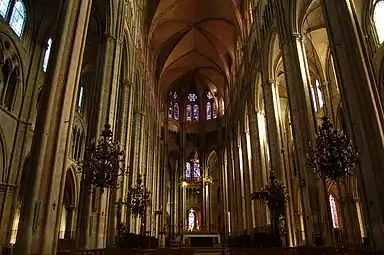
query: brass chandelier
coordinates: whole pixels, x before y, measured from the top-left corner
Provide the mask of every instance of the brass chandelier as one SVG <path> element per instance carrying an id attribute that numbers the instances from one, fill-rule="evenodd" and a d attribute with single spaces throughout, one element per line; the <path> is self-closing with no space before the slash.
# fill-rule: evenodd
<path id="1" fill-rule="evenodd" d="M 117 189 L 121 186 L 118 181 L 118 177 L 127 174 L 128 171 L 123 167 L 124 165 L 125 154 L 123 150 L 121 150 L 119 144 L 113 140 L 113 135 L 110 124 L 105 124 L 105 129 L 102 131 L 101 136 L 97 143 L 92 142 L 90 146 L 86 148 L 85 159 L 83 168 L 78 170 L 83 172 L 84 182 L 88 188 L 92 189 L 99 188 L 103 194 L 104 188 L 112 188 Z"/>
<path id="2" fill-rule="evenodd" d="M 129 188 L 128 193 L 129 203 L 127 203 L 130 211 L 133 217 L 138 217 L 142 218 L 145 217 L 146 209 L 150 204 L 151 206 L 151 193 L 146 187 L 144 183 L 143 185 L 143 180 L 141 174 L 138 174 L 137 177 L 136 182 L 133 186 Z"/>
<path id="3" fill-rule="evenodd" d="M 310 151 L 307 156 L 307 165 L 315 170 L 320 177 L 325 180 L 331 180 L 337 183 L 344 183 L 349 177 L 354 175 L 356 166 L 358 161 L 358 153 L 354 151 L 351 140 L 350 141 L 344 133 L 334 128 L 328 117 L 324 116 L 322 119 L 323 122 L 319 129 L 319 132 L 316 136 L 316 145 L 310 145 Z"/>

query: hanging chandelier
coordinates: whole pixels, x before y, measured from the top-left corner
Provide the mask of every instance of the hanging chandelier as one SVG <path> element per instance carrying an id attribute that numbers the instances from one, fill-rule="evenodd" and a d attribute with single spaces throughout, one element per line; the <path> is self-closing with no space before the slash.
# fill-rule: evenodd
<path id="1" fill-rule="evenodd" d="M 278 212 L 279 216 L 284 214 L 284 209 L 285 203 L 288 197 L 288 195 L 286 191 L 286 187 L 283 185 L 281 181 L 276 178 L 275 172 L 271 169 L 270 175 L 270 179 L 269 181 L 263 188 L 260 192 L 255 192 L 251 194 L 251 198 L 254 200 L 261 199 L 265 200 L 270 210 Z"/>
<path id="2" fill-rule="evenodd" d="M 84 167 L 79 171 L 84 171 L 84 181 L 89 188 L 100 188 L 102 193 L 105 188 L 113 188 L 117 189 L 121 186 L 118 181 L 118 177 L 127 174 L 128 171 L 123 168 L 125 152 L 121 150 L 119 144 L 113 140 L 113 135 L 110 124 L 105 124 L 105 129 L 102 131 L 101 136 L 97 143 L 91 142 L 90 146 L 86 148 Z"/>
<path id="3" fill-rule="evenodd" d="M 133 186 L 129 188 L 128 193 L 129 203 L 127 203 L 128 206 L 131 213 L 133 217 L 138 217 L 143 218 L 145 215 L 146 209 L 150 204 L 151 206 L 151 193 L 145 186 L 145 184 L 143 184 L 143 180 L 141 174 L 138 174 L 137 177 L 136 182 Z"/>
<path id="4" fill-rule="evenodd" d="M 344 183 L 349 177 L 354 175 L 356 166 L 358 161 L 358 153 L 354 151 L 351 140 L 350 141 L 344 133 L 334 128 L 330 122 L 328 117 L 324 116 L 322 119 L 323 122 L 319 129 L 319 132 L 316 136 L 316 143 L 313 147 L 310 143 L 310 151 L 307 155 L 307 165 L 315 170 L 320 177 L 325 180 L 331 180 L 337 183 Z"/>

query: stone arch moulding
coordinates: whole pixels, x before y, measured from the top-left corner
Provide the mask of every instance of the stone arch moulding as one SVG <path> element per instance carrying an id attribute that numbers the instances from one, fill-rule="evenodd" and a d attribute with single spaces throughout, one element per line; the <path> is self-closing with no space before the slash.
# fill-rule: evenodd
<path id="1" fill-rule="evenodd" d="M 67 181 L 69 185 L 72 190 L 71 191 L 71 205 L 77 205 L 79 196 L 79 192 L 80 186 L 79 188 L 80 182 L 76 173 L 76 166 L 72 164 L 67 168 L 66 174 L 65 185 L 66 185 Z"/>
<path id="2" fill-rule="evenodd" d="M 212 150 L 208 155 L 206 164 L 209 166 L 211 163 L 212 165 L 218 160 L 218 156 L 216 150 Z"/>
<path id="3" fill-rule="evenodd" d="M 7 152 L 4 137 L 3 131 L 1 125 L 0 126 L 0 183 L 5 183 L 6 179 L 7 171 L 6 172 L 7 166 Z"/>
<path id="4" fill-rule="evenodd" d="M 9 66 L 9 77 L 13 78 L 8 80 L 15 86 L 14 90 L 12 92 L 12 100 L 8 106 L 10 107 L 9 111 L 14 111 L 18 112 L 20 106 L 26 90 L 26 84 L 24 84 L 24 70 L 27 70 L 27 67 L 25 63 L 29 62 L 28 57 L 25 53 L 25 50 L 21 48 L 20 43 L 15 43 L 14 39 L 6 33 L 0 33 L 0 50 L 4 50 L 1 55 L 2 59 L 0 59 L 2 63 L 1 67 L 7 63 Z M 5 101 L 5 99 L 9 85 L 9 81 L 4 87 L 1 96 L 3 97 L 0 99 Z"/>
<path id="5" fill-rule="evenodd" d="M 275 76 L 276 64 L 278 61 L 281 54 L 279 45 L 280 43 L 280 39 L 279 35 L 277 31 L 272 31 L 269 38 L 268 43 L 268 51 L 265 52 L 266 56 L 264 56 L 264 61 L 266 66 L 263 71 L 264 72 L 266 73 L 262 74 L 267 77 L 264 77 L 270 80 L 274 80 L 276 78 Z"/>

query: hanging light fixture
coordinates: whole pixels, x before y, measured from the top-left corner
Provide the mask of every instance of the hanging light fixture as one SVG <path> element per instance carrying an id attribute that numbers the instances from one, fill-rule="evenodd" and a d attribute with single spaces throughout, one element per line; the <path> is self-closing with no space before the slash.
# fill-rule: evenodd
<path id="1" fill-rule="evenodd" d="M 78 170 L 83 172 L 84 183 L 90 188 L 100 188 L 102 193 L 105 188 L 113 188 L 117 189 L 121 186 L 118 181 L 118 177 L 127 174 L 127 170 L 123 168 L 125 152 L 121 150 L 119 144 L 113 140 L 113 135 L 110 124 L 105 124 L 105 129 L 102 131 L 101 136 L 97 143 L 91 141 L 91 145 L 86 149 L 85 158 L 83 169 Z"/>
<path id="2" fill-rule="evenodd" d="M 137 176 L 136 182 L 133 186 L 128 189 L 128 201 L 127 205 L 130 211 L 132 216 L 136 218 L 139 217 L 141 222 L 140 232 L 142 236 L 146 234 L 146 213 L 147 207 L 151 205 L 151 192 L 147 189 L 140 173 Z"/>
<path id="3" fill-rule="evenodd" d="M 128 205 L 130 211 L 134 217 L 138 217 L 142 218 L 145 217 L 145 213 L 146 209 L 150 204 L 151 206 L 151 192 L 147 189 L 143 183 L 142 177 L 140 173 L 137 176 L 136 182 L 133 186 L 129 188 L 128 192 L 128 196 L 130 199 Z"/>
<path id="4" fill-rule="evenodd" d="M 310 151 L 307 155 L 307 165 L 315 170 L 322 179 L 327 180 L 331 180 L 337 183 L 344 182 L 350 177 L 354 175 L 356 166 L 358 161 L 358 153 L 354 151 L 351 140 L 350 141 L 344 133 L 334 128 L 328 117 L 324 116 L 322 119 L 323 122 L 319 129 L 319 132 L 316 136 L 316 145 L 310 145 Z"/>

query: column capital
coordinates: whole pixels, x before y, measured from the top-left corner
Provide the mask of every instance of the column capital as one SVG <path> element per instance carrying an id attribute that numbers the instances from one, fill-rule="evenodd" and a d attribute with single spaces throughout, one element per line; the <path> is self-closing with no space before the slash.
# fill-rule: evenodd
<path id="1" fill-rule="evenodd" d="M 277 82 L 273 79 L 267 79 L 262 82 L 262 87 L 264 88 L 266 86 L 272 85 L 276 83 Z"/>
<path id="2" fill-rule="evenodd" d="M 122 46 L 124 43 L 123 39 L 119 37 L 120 38 L 116 38 L 116 41 L 119 46 Z"/>
<path id="3" fill-rule="evenodd" d="M 142 116 L 146 115 L 144 111 L 139 110 L 135 110 L 133 113 L 135 114 L 133 115 L 142 115 Z"/>
<path id="4" fill-rule="evenodd" d="M 115 42 L 117 40 L 116 36 L 111 33 L 107 32 L 105 32 L 104 35 L 104 39 L 105 39 L 111 42 Z"/>
<path id="5" fill-rule="evenodd" d="M 128 87 L 133 88 L 135 87 L 135 84 L 127 80 L 123 80 L 125 81 L 121 81 L 121 84 Z"/>
<path id="6" fill-rule="evenodd" d="M 299 33 L 292 33 L 285 36 L 286 37 L 281 37 L 280 40 L 280 45 L 283 46 L 285 44 L 297 41 L 302 41 L 303 38 L 301 34 Z"/>

